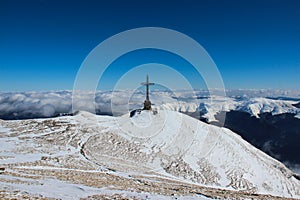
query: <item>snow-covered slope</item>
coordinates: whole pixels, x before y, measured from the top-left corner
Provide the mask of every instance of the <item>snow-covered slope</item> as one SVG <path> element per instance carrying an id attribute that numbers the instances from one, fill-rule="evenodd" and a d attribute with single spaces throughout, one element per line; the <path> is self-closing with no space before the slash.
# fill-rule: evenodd
<path id="1" fill-rule="evenodd" d="M 291 113 L 298 114 L 300 113 L 300 109 L 292 105 L 298 102 L 297 101 L 281 100 L 268 99 L 263 97 L 238 100 L 233 98 L 227 97 L 221 97 L 215 96 L 210 98 L 198 100 L 197 103 L 195 101 L 187 102 L 178 101 L 178 102 L 162 104 L 159 108 L 162 109 L 178 111 L 183 112 L 192 112 L 201 111 L 204 117 L 208 119 L 208 121 L 216 121 L 215 115 L 221 112 L 227 112 L 232 110 L 246 112 L 258 118 L 259 118 L 259 114 L 266 113 L 270 113 L 274 115 L 285 113 Z M 300 115 L 295 115 L 296 117 Z"/>
<path id="2" fill-rule="evenodd" d="M 88 139 L 83 150 L 88 158 L 100 164 L 104 157 L 109 157 L 112 162 L 105 164 L 117 170 L 125 170 L 134 166 L 138 163 L 140 173 L 145 173 L 149 170 L 173 176 L 182 180 L 202 185 L 206 185 L 217 188 L 246 191 L 251 193 L 268 194 L 279 196 L 300 198 L 300 183 L 284 165 L 247 143 L 239 136 L 228 129 L 215 127 L 201 122 L 188 116 L 172 111 L 160 111 L 155 115 L 151 112 L 143 111 L 139 114 L 137 114 L 132 118 L 126 115 L 115 119 L 113 124 L 110 120 L 100 122 L 99 125 L 107 128 L 107 134 L 94 135 Z"/>
<path id="3" fill-rule="evenodd" d="M 254 116 L 259 117 L 258 115 L 262 113 L 268 112 L 273 114 L 271 115 L 275 115 L 285 113 L 298 113 L 299 111 L 300 110 L 291 104 L 295 104 L 295 101 L 280 100 L 276 100 L 264 98 L 252 98 L 247 101 L 244 101 L 235 109 L 247 112 Z"/>
<path id="4" fill-rule="evenodd" d="M 159 109 L 166 110 L 182 112 L 196 112 L 198 110 L 199 106 L 197 103 L 191 102 L 186 102 L 181 101 L 177 102 L 171 103 L 166 103 L 159 106 L 158 107 Z"/>
<path id="5" fill-rule="evenodd" d="M 0 121 L 0 179 L 1 183 L 0 192 L 0 198 L 15 194 L 22 195 L 32 194 L 61 198 L 88 197 L 85 195 L 98 195 L 98 198 L 115 195 L 128 196 L 132 198 L 165 198 L 175 194 L 183 197 L 201 199 L 205 198 L 201 194 L 216 198 L 266 198 L 285 197 L 300 198 L 300 182 L 292 172 L 279 162 L 252 146 L 230 130 L 209 125 L 176 111 L 158 110 L 158 112 L 148 111 L 137 112 L 131 119 L 128 114 L 120 117 L 97 116 L 87 112 L 80 112 L 75 116 L 70 116 L 48 119 L 9 121 Z M 47 193 L 45 188 L 55 188 L 51 183 L 60 185 L 75 193 L 77 197 L 67 193 L 61 194 Z"/>
<path id="6" fill-rule="evenodd" d="M 158 109 L 167 110 L 190 113 L 197 112 L 201 112 L 202 116 L 203 117 L 207 119 L 209 121 L 217 121 L 215 117 L 215 115 L 223 111 L 226 112 L 231 110 L 235 110 L 239 104 L 239 102 L 238 102 L 233 99 L 228 97 L 213 96 L 210 98 L 204 98 L 199 100 L 195 99 L 189 99 L 175 101 L 171 102 L 158 104 L 160 106 L 157 106 Z"/>

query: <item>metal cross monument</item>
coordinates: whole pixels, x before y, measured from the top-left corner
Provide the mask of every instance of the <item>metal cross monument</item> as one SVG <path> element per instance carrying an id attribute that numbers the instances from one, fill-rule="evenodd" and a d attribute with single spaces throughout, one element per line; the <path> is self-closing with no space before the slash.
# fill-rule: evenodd
<path id="1" fill-rule="evenodd" d="M 154 83 L 149 83 L 149 78 L 147 74 L 146 78 L 146 82 L 141 83 L 142 85 L 146 85 L 146 100 L 144 102 L 144 108 L 142 109 L 147 110 L 151 110 L 151 102 L 149 98 L 149 87 L 150 85 L 154 85 Z"/>

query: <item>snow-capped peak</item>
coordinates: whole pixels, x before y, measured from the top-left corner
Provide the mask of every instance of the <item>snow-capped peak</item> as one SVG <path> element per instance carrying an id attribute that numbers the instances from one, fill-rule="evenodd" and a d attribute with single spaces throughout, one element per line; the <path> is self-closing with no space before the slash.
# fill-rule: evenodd
<path id="1" fill-rule="evenodd" d="M 247 101 L 245 101 L 235 109 L 247 112 L 254 116 L 259 117 L 259 114 L 268 112 L 273 114 L 274 115 L 285 113 L 297 113 L 297 108 L 292 105 L 292 104 L 296 102 L 292 101 L 282 100 L 277 100 L 265 98 L 260 97 L 262 98 L 252 98 Z"/>
<path id="2" fill-rule="evenodd" d="M 300 182 L 294 177 L 292 172 L 279 162 L 252 146 L 235 133 L 227 129 L 208 125 L 186 115 L 172 111 L 160 110 L 156 115 L 149 111 L 143 111 L 131 118 L 127 115 L 115 119 L 113 127 L 109 124 L 110 130 L 108 135 L 98 135 L 87 140 L 84 151 L 88 152 L 87 157 L 95 162 L 100 163 L 104 155 L 110 157 L 118 163 L 108 164 L 116 170 L 130 170 L 132 164 L 138 163 L 141 169 L 148 169 L 148 170 L 178 178 L 183 181 L 192 182 L 196 184 L 232 190 L 245 191 L 252 193 L 267 194 L 286 197 L 300 197 Z M 102 122 L 101 126 L 106 127 L 106 122 Z M 113 144 L 108 142 L 114 140 Z M 142 171 L 139 173 L 147 173 Z"/>

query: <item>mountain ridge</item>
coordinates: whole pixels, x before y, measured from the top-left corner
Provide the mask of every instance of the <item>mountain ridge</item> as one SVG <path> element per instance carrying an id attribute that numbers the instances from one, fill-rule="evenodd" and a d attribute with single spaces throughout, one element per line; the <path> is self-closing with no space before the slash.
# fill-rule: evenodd
<path id="1" fill-rule="evenodd" d="M 289 170 L 282 164 L 278 161 L 270 157 L 256 148 L 254 148 L 240 137 L 229 130 L 224 128 L 220 128 L 209 125 L 203 124 L 200 125 L 200 129 L 206 129 L 210 130 L 206 133 L 211 135 L 207 138 L 202 134 L 197 142 L 193 141 L 192 142 L 198 145 L 193 144 L 189 148 L 185 148 L 189 143 L 191 141 L 185 141 L 181 134 L 185 134 L 193 132 L 197 133 L 196 130 L 191 130 L 184 132 L 181 128 L 183 127 L 177 127 L 180 133 L 175 138 L 173 142 L 167 141 L 164 136 L 152 139 L 148 137 L 146 142 L 140 142 L 143 141 L 141 138 L 133 140 L 146 148 L 142 152 L 150 152 L 155 154 L 155 158 L 161 156 L 162 160 L 164 159 L 166 160 L 157 165 L 157 160 L 151 164 L 155 163 L 158 170 L 164 170 L 173 175 L 178 176 L 185 179 L 194 181 L 202 183 L 206 183 L 211 181 L 211 183 L 215 183 L 216 186 L 220 185 L 228 189 L 229 184 L 233 189 L 243 189 L 251 191 L 256 191 L 262 193 L 268 193 L 267 184 L 261 183 L 260 187 L 265 187 L 265 189 L 252 187 L 252 185 L 257 185 L 257 183 L 254 184 L 246 178 L 242 178 L 246 174 L 251 176 L 249 172 L 244 172 L 238 171 L 242 169 L 245 170 L 247 169 L 253 173 L 256 171 L 247 166 L 251 163 L 259 162 L 263 162 L 261 168 L 254 166 L 259 169 L 263 169 L 266 164 L 269 168 L 263 173 L 268 173 L 267 170 L 273 170 L 278 171 L 275 173 L 282 173 L 285 178 L 283 178 L 282 183 L 289 180 L 289 178 L 294 179 L 294 173 Z M 196 151 L 190 149 L 196 148 L 200 146 L 205 143 L 206 145 L 210 144 L 221 147 L 220 141 L 213 141 L 211 134 L 216 134 L 214 137 L 220 137 L 225 140 L 229 138 L 224 138 L 224 134 L 229 134 L 230 144 L 228 148 L 234 148 L 235 143 L 239 143 L 239 145 L 247 151 L 250 151 L 251 154 L 256 157 L 259 154 L 258 161 L 245 162 L 247 161 L 240 156 L 239 156 L 234 152 L 229 152 L 228 155 L 231 156 L 236 156 L 243 160 L 235 162 L 233 158 L 230 162 L 234 162 L 237 164 L 232 167 L 231 165 L 228 170 L 233 170 L 231 174 L 227 173 L 226 176 L 234 176 L 230 178 L 224 178 L 224 176 L 219 177 L 218 172 L 217 174 L 213 168 L 219 167 L 220 170 L 220 165 L 213 163 L 207 161 L 207 157 L 215 151 L 215 150 L 203 145 L 201 149 L 202 155 L 205 154 L 206 156 L 198 156 L 190 157 L 190 155 L 195 154 Z M 184 123 L 187 119 L 191 121 L 196 124 L 201 123 L 201 122 L 189 117 L 182 114 L 170 111 L 158 111 L 161 112 L 166 112 L 168 116 L 172 115 L 179 116 L 183 117 L 183 125 L 185 128 L 189 126 L 192 127 L 196 127 L 189 124 Z M 207 178 L 199 173 L 199 167 L 202 168 L 201 164 L 208 166 L 212 165 L 207 173 Z M 133 160 L 141 165 L 144 162 L 148 164 L 147 155 L 143 154 L 140 156 L 140 160 Z M 124 150 L 117 149 L 115 154 L 111 154 L 111 149 L 109 152 L 109 156 L 114 157 L 118 157 Z M 139 154 L 137 149 L 134 150 L 134 154 L 125 158 L 136 157 L 134 158 L 139 158 Z M 96 140 L 98 144 L 102 141 L 106 141 L 102 137 L 94 140 Z M 195 163 L 196 158 L 200 158 L 202 164 Z M 210 158 L 218 161 L 219 157 L 215 155 Z M 222 130 L 223 135 L 221 136 L 216 133 L 216 131 Z M 287 193 L 283 194 L 278 191 L 277 195 L 286 195 L 285 197 L 289 196 Z M 97 152 L 103 152 L 103 149 L 100 148 L 93 151 Z M 122 132 L 121 136 L 128 139 L 128 135 L 125 133 L 125 137 Z M 129 148 L 133 149 L 136 148 L 133 144 L 131 147 L 129 142 Z M 293 181 L 296 181 L 299 188 L 299 183 L 295 180 L 294 180 L 289 184 L 293 185 Z M 92 153 L 90 156 L 96 158 L 97 156 Z M 238 166 L 244 162 L 248 164 L 240 166 Z M 166 124 L 163 128 L 169 130 L 167 126 Z M 201 138 L 206 142 L 200 143 Z M 140 117 L 137 113 L 136 121 Z M 232 183 L 228 180 L 232 180 L 237 179 Z M 168 159 L 171 154 L 172 159 L 168 160 Z M 221 179 L 215 182 L 213 179 Z M 123 118 L 130 118 L 127 116 L 123 116 Z M 86 146 L 92 146 L 92 143 L 88 143 L 90 144 Z M 245 151 L 240 149 L 239 149 L 235 151 Z M 256 176 L 252 174 L 252 177 L 257 178 Z M 239 168 L 235 172 L 235 167 Z M 102 142 L 101 147 L 105 146 Z M 291 189 L 286 189 L 285 193 L 286 192 Z M 123 126 L 120 130 L 124 130 Z M 290 186 L 282 186 L 287 188 Z M 223 164 L 226 163 L 223 159 Z M 266 181 L 269 178 L 265 177 Z M 166 123 L 168 125 L 168 118 Z M 130 128 L 129 132 L 133 130 Z M 216 154 L 220 153 L 218 150 Z M 191 134 L 187 137 L 189 137 L 193 134 Z M 185 154 L 182 152 L 188 152 Z M 243 155 L 247 157 L 247 154 Z M 177 173 L 179 169 L 180 173 Z M 278 176 L 276 179 L 280 179 Z M 223 181 L 225 183 L 220 183 Z M 141 135 L 138 135 L 139 138 Z M 159 134 L 163 132 L 163 130 Z M 175 160 L 172 158 L 176 158 Z"/>
<path id="2" fill-rule="evenodd" d="M 284 165 L 255 148 L 228 129 L 208 125 L 186 115 L 172 111 L 158 110 L 157 114 L 145 111 L 130 118 L 128 114 L 120 117 L 98 116 L 87 112 L 81 111 L 74 116 L 66 116 L 49 119 L 24 120 L 8 121 L 1 120 L 0 125 L 5 128 L 0 128 L 1 140 L 1 146 L 8 147 L 0 149 L 0 154 L 3 158 L 0 163 L 5 169 L 2 174 L 14 182 L 0 179 L 9 195 L 11 191 L 8 187 L 20 192 L 29 190 L 19 186 L 18 176 L 26 177 L 23 181 L 30 183 L 34 191 L 35 185 L 31 177 L 38 174 L 42 174 L 41 178 L 51 176 L 65 184 L 74 183 L 95 188 L 113 185 L 127 195 L 133 186 L 138 193 L 130 194 L 136 197 L 142 191 L 147 192 L 151 195 L 159 194 L 168 197 L 173 188 L 178 188 L 172 192 L 182 197 L 190 195 L 194 198 L 222 198 L 253 197 L 257 199 L 264 198 L 299 198 L 299 182 L 291 171 L 287 169 Z M 105 195 L 117 194 L 116 190 L 111 188 L 109 194 L 103 193 Z M 157 187 L 156 181 L 165 186 Z M 98 190 L 92 195 L 100 195 Z M 98 176 L 90 176 L 91 172 Z M 35 194 L 39 194 L 39 190 L 35 190 Z"/>

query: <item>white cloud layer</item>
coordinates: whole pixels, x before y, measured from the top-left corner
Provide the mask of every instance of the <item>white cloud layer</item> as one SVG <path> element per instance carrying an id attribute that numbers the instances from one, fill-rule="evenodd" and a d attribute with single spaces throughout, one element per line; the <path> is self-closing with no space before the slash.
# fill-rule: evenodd
<path id="1" fill-rule="evenodd" d="M 186 112 L 194 112 L 199 111 L 203 112 L 209 121 L 215 121 L 214 115 L 221 111 L 240 110 L 247 112 L 255 116 L 263 112 L 270 112 L 277 114 L 286 112 L 299 113 L 299 109 L 291 105 L 300 101 L 300 91 L 263 90 L 227 90 L 228 97 L 213 97 L 209 98 L 209 92 L 205 90 L 193 91 L 181 90 L 183 91 L 151 91 L 150 97 L 154 107 L 161 109 L 165 109 Z M 50 117 L 56 116 L 62 113 L 72 113 L 72 91 L 51 91 L 47 92 L 27 92 L 5 93 L 0 93 L 0 119 L 22 119 L 27 118 Z M 95 95 L 91 92 L 81 92 L 77 93 L 76 104 L 76 109 L 96 112 L 98 114 L 108 114 L 119 115 L 124 114 L 133 109 L 142 108 L 145 97 L 144 91 L 126 91 L 97 91 Z M 95 100 L 93 105 L 89 104 L 86 100 L 91 94 Z M 279 98 L 280 100 L 273 100 L 265 98 L 256 98 L 263 97 Z M 288 100 L 282 100 L 284 98 L 288 97 Z"/>

